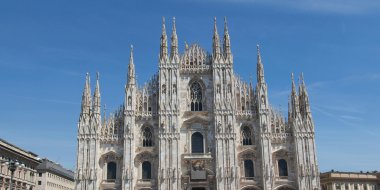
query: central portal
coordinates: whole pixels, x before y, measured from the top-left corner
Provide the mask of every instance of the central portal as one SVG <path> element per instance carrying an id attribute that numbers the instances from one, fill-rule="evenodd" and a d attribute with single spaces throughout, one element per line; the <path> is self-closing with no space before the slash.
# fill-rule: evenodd
<path id="1" fill-rule="evenodd" d="M 192 190 L 205 190 L 205 188 L 199 187 L 195 187 L 197 188 L 192 188 Z"/>

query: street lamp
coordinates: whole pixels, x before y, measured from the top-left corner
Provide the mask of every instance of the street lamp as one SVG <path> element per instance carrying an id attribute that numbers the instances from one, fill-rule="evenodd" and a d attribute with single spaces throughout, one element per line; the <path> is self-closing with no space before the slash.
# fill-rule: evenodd
<path id="1" fill-rule="evenodd" d="M 20 166 L 21 167 L 23 167 L 23 164 L 21 164 L 16 160 L 11 159 L 8 161 L 3 163 L 6 163 L 4 164 L 8 166 L 8 170 L 11 171 L 10 187 L 10 190 L 12 190 L 13 179 L 15 170 Z"/>

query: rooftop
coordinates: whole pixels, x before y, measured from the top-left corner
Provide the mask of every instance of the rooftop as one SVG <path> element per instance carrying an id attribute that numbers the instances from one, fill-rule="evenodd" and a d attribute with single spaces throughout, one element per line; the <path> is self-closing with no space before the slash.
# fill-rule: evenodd
<path id="1" fill-rule="evenodd" d="M 74 172 L 65 168 L 59 164 L 45 158 L 43 159 L 41 164 L 37 166 L 37 172 L 47 172 L 55 174 L 65 178 L 69 180 L 74 181 Z"/>

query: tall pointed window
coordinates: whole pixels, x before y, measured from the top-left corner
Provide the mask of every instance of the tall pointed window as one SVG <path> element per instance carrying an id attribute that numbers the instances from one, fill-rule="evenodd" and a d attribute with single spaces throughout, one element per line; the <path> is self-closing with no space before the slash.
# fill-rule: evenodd
<path id="1" fill-rule="evenodd" d="M 278 160 L 278 168 L 280 178 L 282 176 L 288 176 L 288 169 L 286 160 L 282 159 Z"/>
<path id="2" fill-rule="evenodd" d="M 115 180 L 116 178 L 116 163 L 114 162 L 109 162 L 107 165 L 107 180 Z"/>
<path id="3" fill-rule="evenodd" d="M 242 145 L 252 145 L 252 134 L 250 128 L 248 126 L 244 126 L 241 130 L 242 141 Z"/>
<path id="4" fill-rule="evenodd" d="M 142 179 L 143 179 L 147 180 L 152 179 L 151 172 L 151 163 L 148 161 L 144 161 L 142 164 Z"/>
<path id="5" fill-rule="evenodd" d="M 191 111 L 202 111 L 202 90 L 201 85 L 197 82 L 195 82 L 191 84 L 190 89 L 191 107 Z"/>
<path id="6" fill-rule="evenodd" d="M 192 135 L 191 140 L 192 153 L 204 153 L 204 148 L 203 135 L 201 133 L 197 132 L 196 132 Z"/>
<path id="7" fill-rule="evenodd" d="M 145 127 L 144 129 L 143 127 L 142 134 L 142 143 L 143 147 L 149 147 L 153 146 L 153 134 L 152 136 L 151 128 L 149 127 Z"/>
<path id="8" fill-rule="evenodd" d="M 244 160 L 244 167 L 245 177 L 248 178 L 253 178 L 254 176 L 254 168 L 253 161 L 251 160 Z"/>

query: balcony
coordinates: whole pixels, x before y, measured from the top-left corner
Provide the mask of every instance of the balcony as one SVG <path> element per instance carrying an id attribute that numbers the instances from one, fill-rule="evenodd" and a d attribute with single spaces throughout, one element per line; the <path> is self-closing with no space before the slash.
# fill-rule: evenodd
<path id="1" fill-rule="evenodd" d="M 102 187 L 105 189 L 116 189 L 120 188 L 121 184 L 121 180 L 119 179 L 104 179 L 101 184 L 101 188 Z"/>
<path id="2" fill-rule="evenodd" d="M 183 159 L 188 160 L 211 160 L 212 158 L 212 156 L 210 152 L 208 153 L 197 153 L 183 154 Z"/>
<path id="3" fill-rule="evenodd" d="M 150 187 L 154 186 L 155 182 L 155 180 L 153 179 L 138 179 L 137 182 L 137 186 L 140 187 Z"/>

